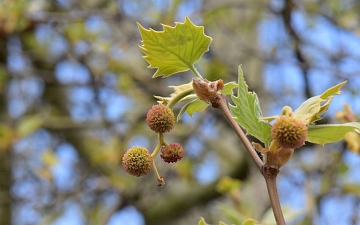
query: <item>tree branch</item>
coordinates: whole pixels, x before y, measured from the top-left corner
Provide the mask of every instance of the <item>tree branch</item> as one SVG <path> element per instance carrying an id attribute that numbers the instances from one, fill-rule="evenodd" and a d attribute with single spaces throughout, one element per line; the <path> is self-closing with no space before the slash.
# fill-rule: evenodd
<path id="1" fill-rule="evenodd" d="M 250 142 L 243 131 L 233 118 L 233 117 L 227 105 L 226 96 L 221 94 L 220 94 L 215 97 L 213 104 L 213 107 L 218 108 L 219 108 L 235 132 L 242 142 L 248 152 L 255 163 L 259 170 L 261 170 L 263 163 L 258 155 Z"/>

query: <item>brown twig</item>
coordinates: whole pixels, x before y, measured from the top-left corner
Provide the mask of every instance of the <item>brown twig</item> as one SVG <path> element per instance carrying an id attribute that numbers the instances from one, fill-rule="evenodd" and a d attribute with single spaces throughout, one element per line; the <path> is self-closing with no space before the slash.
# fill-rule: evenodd
<path id="1" fill-rule="evenodd" d="M 227 120 L 234 130 L 237 135 L 240 139 L 244 145 L 246 149 L 257 166 L 260 171 L 263 166 L 263 163 L 259 157 L 255 150 L 243 131 L 233 118 L 233 117 L 228 107 L 225 95 L 219 94 L 212 101 L 212 103 L 213 107 L 218 108 L 220 109 Z"/>
<path id="2" fill-rule="evenodd" d="M 270 165 L 264 165 L 262 168 L 261 172 L 265 179 L 269 196 L 274 215 L 277 225 L 286 225 L 284 217 L 282 211 L 281 207 L 277 190 L 276 179 L 277 176 L 279 172 L 279 168 L 278 166 Z"/>
<path id="3" fill-rule="evenodd" d="M 282 211 L 277 190 L 276 179 L 277 175 L 279 172 L 279 167 L 272 165 L 265 165 L 261 160 L 257 154 L 254 148 L 248 139 L 243 131 L 233 118 L 233 117 L 228 107 L 225 95 L 219 94 L 213 98 L 212 97 L 211 103 L 214 108 L 219 108 L 234 130 L 237 135 L 240 139 L 244 145 L 246 149 L 255 163 L 263 176 L 266 182 L 267 187 L 270 200 L 274 215 L 277 225 L 286 225 L 284 217 Z"/>
<path id="4" fill-rule="evenodd" d="M 275 218 L 278 225 L 286 225 L 283 215 L 281 207 L 277 190 L 276 181 L 277 174 L 279 173 L 279 166 L 271 164 L 264 164 L 258 155 L 256 151 L 237 122 L 233 118 L 227 104 L 226 95 L 219 93 L 224 87 L 223 81 L 219 80 L 212 82 L 202 78 L 193 78 L 193 88 L 197 96 L 206 103 L 210 103 L 214 108 L 219 108 L 243 144 L 263 176 L 266 182 L 269 196 Z M 274 161 L 269 161 L 270 163 Z"/>

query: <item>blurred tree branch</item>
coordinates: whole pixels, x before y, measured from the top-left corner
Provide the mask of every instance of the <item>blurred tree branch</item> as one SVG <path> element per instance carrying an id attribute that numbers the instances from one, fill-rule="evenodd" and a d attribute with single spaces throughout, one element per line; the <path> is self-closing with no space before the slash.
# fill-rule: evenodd
<path id="1" fill-rule="evenodd" d="M 11 158 L 12 150 L 11 152 L 12 146 L 11 147 L 12 140 L 12 129 L 5 129 L 10 125 L 12 125 L 10 120 L 9 122 L 4 119 L 9 118 L 7 111 L 7 102 L 6 98 L 5 91 L 0 89 L 0 143 L 0 205 L 0 224 L 8 225 L 12 224 L 12 206 L 13 199 L 11 193 L 11 188 L 13 183 L 12 176 L 12 169 L 11 171 L 12 163 Z M 0 64 L 6 64 L 7 58 L 7 53 L 6 49 L 7 39 L 0 39 L 0 52 Z"/>

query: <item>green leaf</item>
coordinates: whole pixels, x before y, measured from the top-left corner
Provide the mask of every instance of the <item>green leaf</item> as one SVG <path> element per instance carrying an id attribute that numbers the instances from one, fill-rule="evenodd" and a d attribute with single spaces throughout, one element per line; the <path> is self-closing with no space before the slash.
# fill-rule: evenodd
<path id="1" fill-rule="evenodd" d="M 232 90 L 237 87 L 239 86 L 234 82 L 230 82 L 225 84 L 224 85 L 224 89 L 220 91 L 222 95 L 223 94 L 228 95 L 232 95 L 233 93 L 233 91 Z"/>
<path id="2" fill-rule="evenodd" d="M 194 100 L 190 102 L 183 106 L 179 113 L 177 117 L 177 121 L 179 121 L 182 117 L 185 112 L 189 114 L 192 118 L 193 113 L 197 112 L 201 112 L 205 110 L 209 105 L 203 101 L 197 98 L 197 99 Z"/>
<path id="3" fill-rule="evenodd" d="M 256 225 L 257 223 L 257 221 L 253 219 L 248 219 L 241 224 L 243 225 Z"/>
<path id="4" fill-rule="evenodd" d="M 232 99 L 235 105 L 230 105 L 230 109 L 233 115 L 236 122 L 245 129 L 246 129 L 247 133 L 257 138 L 267 146 L 269 146 L 271 139 L 270 132 L 271 128 L 270 124 L 261 120 L 262 114 L 258 98 L 255 92 L 248 92 L 248 87 L 244 79 L 243 73 L 240 65 L 239 67 L 238 74 L 238 96 L 232 95 Z"/>
<path id="5" fill-rule="evenodd" d="M 150 29 L 148 30 L 144 28 L 138 23 L 138 27 L 142 38 L 142 44 L 139 48 L 147 55 L 143 58 L 150 64 L 148 68 L 159 68 L 153 76 L 154 77 L 163 76 L 165 77 L 170 76 L 176 73 L 183 72 L 194 68 L 193 66 L 209 48 L 212 38 L 204 34 L 204 27 L 200 26 L 195 26 L 188 17 L 186 17 L 184 23 L 176 23 L 175 27 L 171 27 L 163 24 L 164 31 L 157 31 Z"/>
<path id="6" fill-rule="evenodd" d="M 190 94 L 180 99 L 179 102 L 183 102 L 185 101 L 192 100 L 192 101 L 183 106 L 179 113 L 177 117 L 177 121 L 179 121 L 182 117 L 184 113 L 188 113 L 192 118 L 193 113 L 197 112 L 201 112 L 205 110 L 209 105 L 197 97 L 196 94 Z M 167 104 L 171 101 L 180 96 L 182 96 L 183 93 L 187 92 L 191 92 L 193 91 L 192 82 L 191 80 L 191 82 L 183 85 L 177 86 L 169 86 L 169 87 L 174 89 L 174 92 L 168 97 L 155 96 L 153 97 L 157 98 L 159 103 Z M 224 85 L 224 89 L 220 92 L 223 94 L 228 95 L 232 94 L 232 89 L 236 88 L 238 85 L 234 82 L 229 82 Z"/>
<path id="7" fill-rule="evenodd" d="M 293 117 L 303 121 L 307 124 L 312 124 L 316 121 L 320 120 L 321 119 L 321 115 L 328 109 L 331 101 L 333 97 L 333 95 L 337 95 L 341 94 L 340 89 L 347 81 L 345 81 L 341 83 L 332 87 L 325 91 L 323 94 L 310 98 L 301 104 L 300 107 L 293 112 Z"/>
<path id="8" fill-rule="evenodd" d="M 360 123 L 356 122 L 350 122 L 352 123 L 339 124 L 317 125 L 309 125 L 308 128 L 308 136 L 306 140 L 306 141 L 322 145 L 329 143 L 336 142 L 342 140 L 348 132 L 355 132 L 360 133 Z"/>
<path id="9" fill-rule="evenodd" d="M 169 88 L 173 88 L 174 90 L 174 92 L 169 97 L 153 96 L 159 100 L 158 103 L 167 104 L 175 99 L 180 97 L 179 101 L 177 102 L 182 102 L 190 99 L 194 99 L 198 97 L 194 94 L 190 94 L 193 92 L 192 81 L 189 83 L 177 86 L 169 86 Z M 189 94 L 184 97 L 182 96 L 187 93 Z"/>
<path id="10" fill-rule="evenodd" d="M 205 218 L 201 217 L 199 223 L 198 221 L 198 225 L 207 225 L 207 224 L 204 219 Z"/>

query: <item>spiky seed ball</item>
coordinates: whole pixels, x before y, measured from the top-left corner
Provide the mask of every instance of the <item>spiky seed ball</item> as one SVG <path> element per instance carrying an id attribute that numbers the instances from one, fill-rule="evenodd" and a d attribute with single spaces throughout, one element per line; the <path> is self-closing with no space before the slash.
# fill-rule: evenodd
<path id="1" fill-rule="evenodd" d="M 152 130 L 157 133 L 164 133 L 168 132 L 173 128 L 175 121 L 175 117 L 173 112 L 168 106 L 161 104 L 157 104 L 159 105 L 154 105 L 148 112 L 147 114 L 146 121 L 151 130 Z"/>
<path id="2" fill-rule="evenodd" d="M 161 150 L 161 154 L 160 156 L 165 162 L 170 163 L 174 163 L 181 160 L 183 157 L 184 151 L 181 145 L 177 143 L 173 143 L 163 147 Z"/>
<path id="3" fill-rule="evenodd" d="M 292 117 L 286 116 L 280 116 L 273 125 L 271 131 L 271 135 L 272 137 L 280 147 L 294 149 L 301 147 L 304 143 L 306 139 L 307 135 L 307 129 L 306 124 L 299 120 Z"/>
<path id="4" fill-rule="evenodd" d="M 124 167 L 125 171 L 131 175 L 138 177 L 143 176 L 147 174 L 151 171 L 153 163 L 153 159 L 150 154 L 149 152 L 146 148 L 138 146 L 135 146 L 131 148 L 124 154 L 122 161 L 122 166 Z"/>

